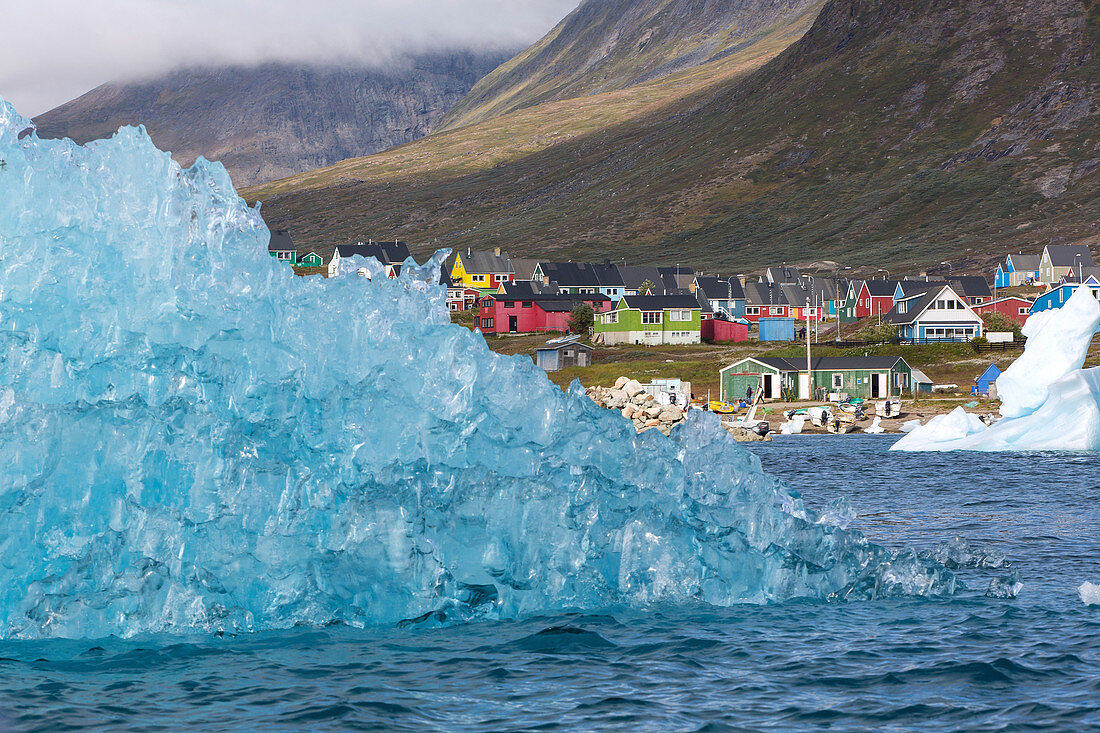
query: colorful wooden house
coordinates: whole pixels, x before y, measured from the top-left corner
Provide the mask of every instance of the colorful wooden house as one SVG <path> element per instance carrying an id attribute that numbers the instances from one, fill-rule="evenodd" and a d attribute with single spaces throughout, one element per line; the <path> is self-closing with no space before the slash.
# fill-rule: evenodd
<path id="1" fill-rule="evenodd" d="M 1023 324 L 1031 313 L 1034 301 L 1020 296 L 1008 296 L 974 306 L 973 309 L 980 315 L 984 317 L 992 313 L 996 313 L 1018 323 Z"/>
<path id="2" fill-rule="evenodd" d="M 1041 255 L 1025 255 L 1021 253 L 1015 255 L 1008 255 L 1004 263 L 999 263 L 994 275 L 994 283 L 997 288 L 1004 288 L 1036 283 L 1039 279 Z"/>
<path id="3" fill-rule="evenodd" d="M 1001 372 L 1000 368 L 991 363 L 975 381 L 975 386 L 972 393 L 979 396 L 996 396 L 995 383 Z"/>
<path id="4" fill-rule="evenodd" d="M 625 296 L 608 312 L 598 315 L 595 320 L 596 341 L 607 345 L 628 344 L 660 345 L 667 344 L 697 344 L 701 342 L 701 318 L 702 306 L 693 295 L 639 296 Z"/>
<path id="5" fill-rule="evenodd" d="M 753 394 L 762 389 L 765 401 L 792 398 L 825 400 L 830 393 L 842 393 L 851 398 L 874 399 L 899 396 L 913 391 L 912 369 L 903 358 L 896 356 L 871 356 L 867 357 L 817 357 L 811 360 L 808 381 L 805 359 L 777 357 L 746 357 L 720 370 L 720 389 L 722 400 L 730 402 L 747 397 L 751 388 Z"/>
<path id="6" fill-rule="evenodd" d="M 911 289 L 883 318 L 883 322 L 897 326 L 902 339 L 917 343 L 943 341 L 966 341 L 982 335 L 985 331 L 983 318 L 948 284 L 940 283 L 926 283 L 927 290 Z"/>
<path id="7" fill-rule="evenodd" d="M 401 241 L 387 242 L 358 242 L 336 246 L 328 263 L 329 277 L 335 276 L 339 270 L 342 261 L 354 257 L 373 258 L 381 264 L 387 278 L 394 279 L 399 275 L 401 265 L 412 256 L 407 245 Z"/>
<path id="8" fill-rule="evenodd" d="M 1062 284 L 1052 288 L 1036 298 L 1031 308 L 1032 313 L 1059 308 L 1070 298 L 1078 287 L 1089 287 L 1094 297 L 1100 298 L 1100 280 L 1093 276 L 1089 276 L 1080 285 L 1073 283 Z"/>
<path id="9" fill-rule="evenodd" d="M 1095 265 L 1091 252 L 1086 245 L 1046 245 L 1040 258 L 1038 283 L 1050 286 L 1057 284 L 1071 271 L 1083 267 L 1090 267 Z"/>
<path id="10" fill-rule="evenodd" d="M 514 282 L 515 276 L 508 254 L 501 252 L 499 247 L 490 252 L 468 250 L 464 252 L 454 251 L 445 262 L 449 268 L 451 281 L 456 285 L 460 284 L 478 289 L 484 293 L 494 292 L 502 282 Z"/>
<path id="11" fill-rule="evenodd" d="M 268 249 L 269 255 L 281 262 L 285 262 L 292 265 L 298 265 L 297 251 L 291 236 L 287 230 L 277 230 L 270 233 L 269 245 Z"/>
<path id="12" fill-rule="evenodd" d="M 488 334 L 505 333 L 527 333 L 568 332 L 571 313 L 578 305 L 587 304 L 598 314 L 607 310 L 612 306 L 611 299 L 601 294 L 574 295 L 570 294 L 535 294 L 520 296 L 496 293 L 482 296 L 479 301 L 479 311 L 474 321 L 475 327 Z"/>
<path id="13" fill-rule="evenodd" d="M 697 297 L 701 296 L 706 299 L 713 313 L 717 316 L 723 314 L 732 319 L 744 317 L 745 303 L 745 294 L 741 283 L 737 276 L 733 276 L 725 278 L 699 275 L 694 278 L 693 287 Z"/>

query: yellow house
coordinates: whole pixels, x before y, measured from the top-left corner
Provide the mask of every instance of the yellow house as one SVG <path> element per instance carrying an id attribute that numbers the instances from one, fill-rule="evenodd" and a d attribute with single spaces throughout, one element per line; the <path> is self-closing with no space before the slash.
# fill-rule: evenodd
<path id="1" fill-rule="evenodd" d="M 455 252 L 452 257 L 450 277 L 453 284 L 476 288 L 485 291 L 496 291 L 503 282 L 514 282 L 514 272 L 511 266 L 509 256 L 498 248 L 491 252 L 476 252 L 468 249 L 465 253 Z"/>

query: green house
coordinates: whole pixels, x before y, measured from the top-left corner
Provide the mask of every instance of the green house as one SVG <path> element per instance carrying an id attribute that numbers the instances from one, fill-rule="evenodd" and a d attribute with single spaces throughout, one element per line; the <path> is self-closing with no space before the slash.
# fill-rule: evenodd
<path id="1" fill-rule="evenodd" d="M 279 230 L 271 232 L 269 242 L 269 255 L 281 262 L 286 262 L 292 265 L 298 265 L 297 252 L 293 241 L 288 231 L 284 230 Z"/>
<path id="2" fill-rule="evenodd" d="M 723 401 L 733 401 L 747 396 L 750 386 L 753 393 L 763 389 L 763 399 L 776 400 L 792 398 L 826 400 L 831 393 L 845 394 L 851 398 L 874 399 L 901 396 L 906 393 L 912 394 L 914 387 L 912 368 L 900 356 L 873 356 L 869 357 L 818 357 L 811 360 L 810 392 L 806 389 L 806 359 L 778 357 L 748 357 L 720 370 L 720 390 Z"/>
<path id="3" fill-rule="evenodd" d="M 323 258 L 314 251 L 311 251 L 299 258 L 297 264 L 301 267 L 319 267 L 323 266 L 324 262 Z"/>
<path id="4" fill-rule="evenodd" d="M 701 344 L 701 305 L 694 295 L 655 296 L 651 295 L 634 295 L 621 298 L 616 306 L 607 312 L 597 314 L 595 318 L 595 340 L 606 345 L 625 344 L 663 345 L 668 344 Z"/>

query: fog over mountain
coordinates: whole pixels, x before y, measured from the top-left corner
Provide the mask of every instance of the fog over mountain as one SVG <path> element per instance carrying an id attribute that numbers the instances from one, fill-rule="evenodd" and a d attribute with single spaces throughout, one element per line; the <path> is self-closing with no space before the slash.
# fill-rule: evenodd
<path id="1" fill-rule="evenodd" d="M 356 0 L 186 0 L 102 0 L 93 5 L 64 0 L 14 4 L 4 10 L 4 40 L 0 47 L 0 94 L 14 103 L 24 115 L 35 116 L 107 82 L 121 83 L 150 80 L 181 68 L 243 66 L 278 63 L 291 65 L 388 68 L 394 61 L 411 56 L 453 51 L 494 52 L 522 48 L 542 35 L 577 5 L 577 0 Z"/>

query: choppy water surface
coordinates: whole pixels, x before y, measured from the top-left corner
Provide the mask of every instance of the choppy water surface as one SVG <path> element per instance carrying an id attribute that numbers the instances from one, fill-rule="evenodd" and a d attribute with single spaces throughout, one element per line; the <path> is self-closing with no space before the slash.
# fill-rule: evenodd
<path id="1" fill-rule="evenodd" d="M 880 543 L 934 553 L 955 566 L 969 589 L 948 600 L 903 599 L 860 603 L 796 603 L 720 610 L 700 607 L 560 615 L 428 630 L 393 629 L 361 631 L 337 627 L 224 638 L 25 642 L 0 642 L 0 728 L 19 730 L 105 728 L 131 730 L 223 729 L 523 729 L 720 730 L 728 727 L 945 730 L 1047 727 L 1080 730 L 1100 723 L 1100 607 L 1085 607 L 1075 589 L 1084 580 L 1100 581 L 1100 489 L 1096 456 L 1080 454 L 888 454 L 889 436 L 798 436 L 753 446 L 768 469 L 802 491 L 808 504 L 821 509 L 846 496 L 855 510 L 853 525 Z M 1011 588 L 1017 572 L 1022 586 L 1015 599 L 986 597 L 987 588 Z"/>

